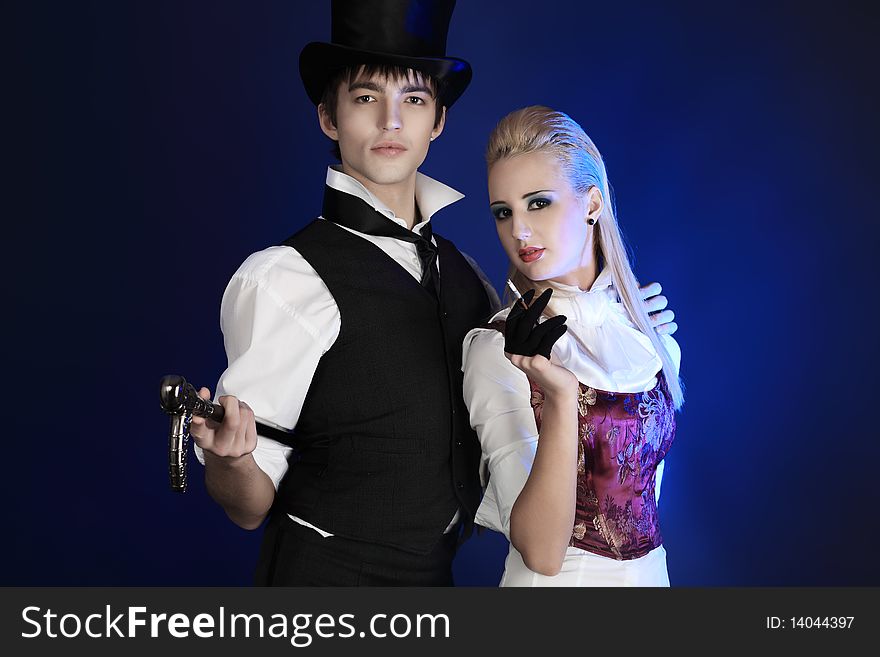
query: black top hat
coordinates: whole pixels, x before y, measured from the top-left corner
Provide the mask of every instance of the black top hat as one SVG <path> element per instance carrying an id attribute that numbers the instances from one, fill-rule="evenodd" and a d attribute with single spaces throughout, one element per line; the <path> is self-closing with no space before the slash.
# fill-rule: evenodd
<path id="1" fill-rule="evenodd" d="M 445 56 L 446 42 L 450 18 L 455 5 L 455 0 L 331 0 L 331 43 L 313 42 L 306 45 L 300 54 L 299 69 L 307 94 L 315 105 L 319 104 L 326 86 L 334 74 L 347 67 L 377 64 L 397 65 L 424 73 L 440 80 L 442 86 L 440 101 L 449 108 L 459 97 L 472 79 L 471 67 L 466 61 Z"/>

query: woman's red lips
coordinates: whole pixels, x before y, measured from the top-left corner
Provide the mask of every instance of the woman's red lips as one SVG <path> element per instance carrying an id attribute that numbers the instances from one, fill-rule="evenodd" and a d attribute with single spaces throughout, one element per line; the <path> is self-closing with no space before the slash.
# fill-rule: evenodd
<path id="1" fill-rule="evenodd" d="M 520 249 L 518 253 L 521 259 L 525 262 L 530 262 L 534 261 L 538 259 L 543 255 L 544 250 L 543 248 L 527 247 L 529 248 Z"/>

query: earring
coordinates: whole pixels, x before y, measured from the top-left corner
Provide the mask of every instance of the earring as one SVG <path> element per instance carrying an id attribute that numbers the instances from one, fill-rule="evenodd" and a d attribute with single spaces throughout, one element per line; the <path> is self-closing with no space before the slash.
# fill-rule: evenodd
<path id="1" fill-rule="evenodd" d="M 435 137 L 431 136 L 433 137 L 430 137 L 430 141 L 434 141 Z"/>
<path id="2" fill-rule="evenodd" d="M 587 219 L 587 224 L 592 226 L 593 225 L 597 222 L 596 221 L 593 217 Z"/>

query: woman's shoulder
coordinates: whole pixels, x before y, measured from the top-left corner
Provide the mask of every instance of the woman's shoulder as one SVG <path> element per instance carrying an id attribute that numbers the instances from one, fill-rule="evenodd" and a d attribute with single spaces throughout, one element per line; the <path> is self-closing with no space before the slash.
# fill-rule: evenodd
<path id="1" fill-rule="evenodd" d="M 613 322 L 635 331 L 639 330 L 620 299 L 616 290 L 612 284 L 606 289 L 609 305 L 613 312 L 609 316 Z M 679 344 L 671 335 L 659 335 L 660 341 L 666 349 L 677 371 L 680 369 L 681 353 L 681 349 Z"/>
<path id="2" fill-rule="evenodd" d="M 491 318 L 487 323 L 473 329 L 466 335 L 463 342 L 462 365 L 466 378 L 475 380 L 486 378 L 504 386 L 518 385 L 525 375 L 511 363 L 505 355 L 504 322 L 509 309 L 505 309 Z"/>
<path id="3" fill-rule="evenodd" d="M 499 362 L 498 357 L 504 359 L 504 343 L 503 328 L 499 330 L 491 325 L 485 325 L 472 329 L 465 337 L 463 343 L 462 362 L 463 368 L 483 366 L 487 364 Z"/>
<path id="4" fill-rule="evenodd" d="M 504 308 L 491 317 L 486 323 L 479 325 L 468 332 L 463 341 L 463 364 L 469 354 L 481 352 L 485 350 L 497 351 L 497 345 L 500 344 L 503 350 L 503 333 L 506 319 L 509 309 Z"/>
<path id="5" fill-rule="evenodd" d="M 661 335 L 660 339 L 671 359 L 677 373 L 680 373 L 681 356 L 682 358 L 681 348 L 678 342 L 670 335 Z"/>

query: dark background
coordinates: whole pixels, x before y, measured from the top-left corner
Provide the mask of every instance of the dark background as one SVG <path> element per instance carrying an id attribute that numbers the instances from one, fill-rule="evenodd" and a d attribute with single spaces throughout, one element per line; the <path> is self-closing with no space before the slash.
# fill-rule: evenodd
<path id="1" fill-rule="evenodd" d="M 468 198 L 437 215 L 435 229 L 475 257 L 500 288 L 506 266 L 487 207 L 482 149 L 493 124 L 508 111 L 536 102 L 566 111 L 582 124 L 603 152 L 640 279 L 661 281 L 676 312 L 688 395 L 664 478 L 661 513 L 671 581 L 677 586 L 880 585 L 876 480 L 878 449 L 877 226 L 877 12 L 849 2 L 816 10 L 804 2 L 480 2 L 460 1 L 453 18 L 447 53 L 470 60 L 476 72 L 471 87 L 454 108 L 422 171 L 464 191 Z M 329 2 L 152 0 L 140 2 L 19 2 L 6 9 L 4 40 L 4 238 L 5 443 L 2 483 L 6 504 L 2 585 L 248 585 L 261 534 L 236 528 L 205 493 L 201 468 L 192 457 L 190 490 L 182 496 L 167 489 L 167 419 L 158 406 L 158 379 L 171 372 L 212 388 L 226 364 L 218 308 L 226 282 L 249 253 L 281 241 L 318 214 L 329 148 L 297 76 L 297 53 L 307 41 L 329 39 Z M 500 576 L 507 544 L 489 531 L 465 545 L 455 563 L 458 584 L 495 586 Z"/>

